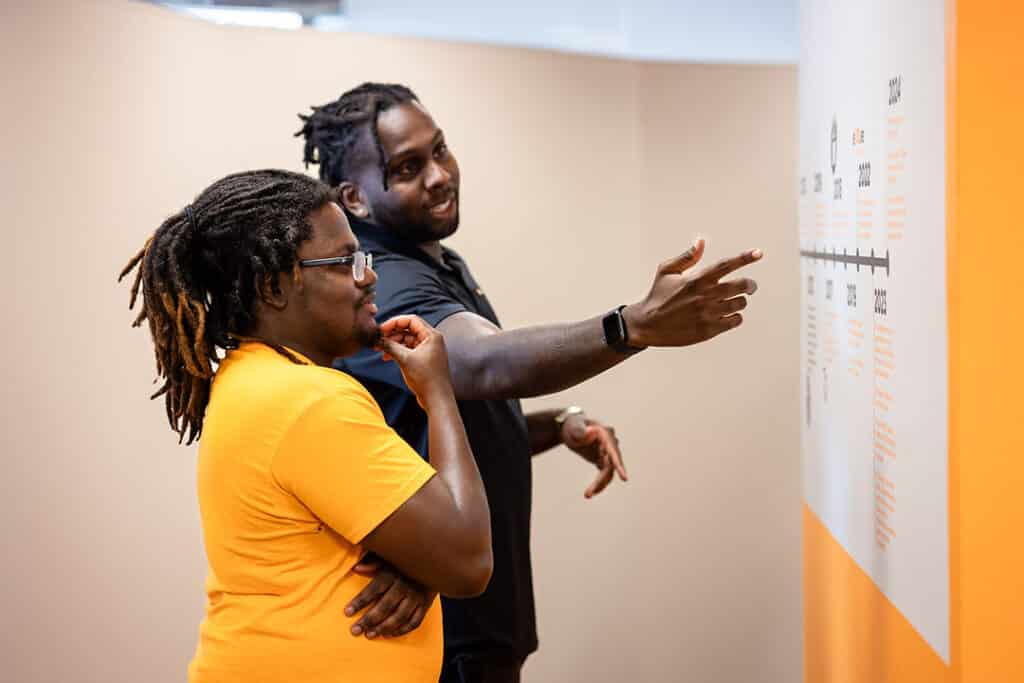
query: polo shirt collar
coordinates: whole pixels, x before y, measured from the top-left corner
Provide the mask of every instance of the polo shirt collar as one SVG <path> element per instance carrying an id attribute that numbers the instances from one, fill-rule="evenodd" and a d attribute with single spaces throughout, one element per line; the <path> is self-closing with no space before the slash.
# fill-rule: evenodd
<path id="1" fill-rule="evenodd" d="M 390 230 L 350 216 L 348 220 L 354 232 L 360 241 L 362 249 L 373 253 L 388 252 L 397 254 L 420 261 L 434 268 L 449 271 L 454 269 L 447 263 L 439 263 L 425 252 L 412 243 L 402 239 Z M 454 254 L 442 245 L 442 254 L 446 261 Z"/>

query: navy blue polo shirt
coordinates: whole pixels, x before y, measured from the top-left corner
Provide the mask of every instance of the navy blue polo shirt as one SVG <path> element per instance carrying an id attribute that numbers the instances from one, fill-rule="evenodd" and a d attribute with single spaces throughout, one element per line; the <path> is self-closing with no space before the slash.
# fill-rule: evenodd
<path id="1" fill-rule="evenodd" d="M 530 526 L 532 483 L 531 455 L 526 422 L 519 400 L 458 400 L 458 405 L 490 504 L 494 566 L 489 586 L 481 596 L 469 599 L 443 599 L 443 611 L 446 658 L 468 652 L 524 657 L 536 649 L 537 641 L 530 555 Z M 373 254 L 377 283 L 378 321 L 383 321 L 400 314 L 416 314 L 434 327 L 453 314 L 469 310 L 500 326 L 498 318 L 464 261 L 452 250 L 443 248 L 443 265 L 386 229 L 349 219 L 363 249 Z M 428 419 L 404 381 L 396 363 L 383 361 L 379 352 L 365 350 L 356 355 L 337 361 L 335 367 L 359 379 L 377 400 L 389 425 L 426 459 L 428 454 Z"/>

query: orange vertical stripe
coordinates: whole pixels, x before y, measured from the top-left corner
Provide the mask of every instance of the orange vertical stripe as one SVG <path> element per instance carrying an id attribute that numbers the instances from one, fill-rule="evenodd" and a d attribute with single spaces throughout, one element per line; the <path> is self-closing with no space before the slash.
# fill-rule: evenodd
<path id="1" fill-rule="evenodd" d="M 1024 251 L 1024 221 L 1017 206 L 1024 182 L 1024 89 L 1020 86 L 1024 63 L 1024 4 L 1008 0 L 971 0 L 957 4 L 957 88 L 956 97 L 958 173 L 955 210 L 957 218 L 956 271 L 959 299 L 957 326 L 959 376 L 958 435 L 960 444 L 959 483 L 960 641 L 963 683 L 1012 683 L 1024 681 L 1024 492 L 1024 398 L 1024 367 L 1021 350 L 1024 322 L 1020 302 L 1024 276 L 1014 257 Z"/>

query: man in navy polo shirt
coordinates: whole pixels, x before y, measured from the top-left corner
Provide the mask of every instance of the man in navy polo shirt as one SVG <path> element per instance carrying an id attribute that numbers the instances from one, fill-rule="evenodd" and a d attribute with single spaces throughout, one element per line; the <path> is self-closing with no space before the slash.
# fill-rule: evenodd
<path id="1" fill-rule="evenodd" d="M 757 286 L 750 278 L 723 279 L 734 271 L 761 258 L 760 250 L 751 250 L 691 275 L 687 272 L 702 258 L 703 241 L 660 265 L 646 298 L 576 323 L 547 325 L 506 331 L 463 259 L 440 243 L 459 226 L 459 169 L 440 129 L 410 89 L 401 85 L 366 83 L 304 116 L 305 162 L 319 164 L 320 178 L 339 190 L 342 204 L 363 249 L 372 252 L 378 277 L 377 300 L 381 322 L 399 314 L 417 314 L 444 334 L 453 382 L 465 426 L 486 489 L 491 510 L 494 569 L 490 585 L 480 597 L 464 600 L 444 599 L 445 658 L 442 682 L 518 682 L 523 661 L 537 646 L 530 554 L 531 456 L 563 443 L 600 469 L 586 496 L 601 492 L 617 475 L 626 478 L 613 428 L 588 419 L 577 407 L 524 414 L 518 399 L 561 391 L 613 367 L 648 346 L 685 346 L 705 341 L 742 324 L 741 313 Z M 389 424 L 424 456 L 427 452 L 427 420 L 396 366 L 371 351 L 338 362 L 336 366 L 361 380 L 376 398 Z M 352 632 L 377 636 L 399 635 L 415 627 L 420 604 L 433 598 L 387 568 L 371 567 L 378 577 L 353 603 L 350 614 L 371 606 Z"/>

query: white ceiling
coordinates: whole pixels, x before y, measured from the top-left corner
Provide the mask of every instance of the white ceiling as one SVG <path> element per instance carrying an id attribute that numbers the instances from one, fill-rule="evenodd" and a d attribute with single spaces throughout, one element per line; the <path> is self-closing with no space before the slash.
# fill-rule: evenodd
<path id="1" fill-rule="evenodd" d="M 320 14 L 311 24 L 319 29 L 381 33 L 543 48 L 646 60 L 758 63 L 795 63 L 798 58 L 798 0 L 520 0 L 515 3 L 475 2 L 468 0 L 342 0 L 340 14 Z M 263 0 L 252 4 L 288 6 L 290 0 Z M 246 0 L 238 0 L 234 5 L 244 5 Z M 291 1 L 292 7 L 303 3 Z"/>

